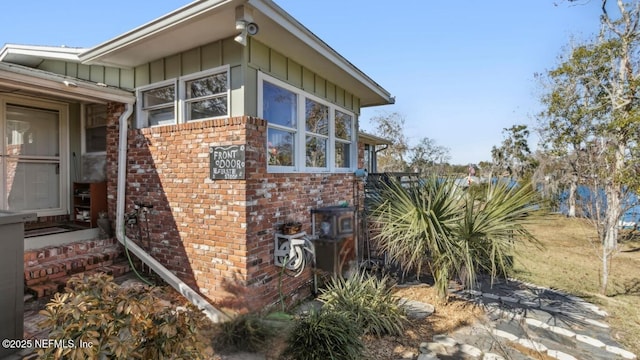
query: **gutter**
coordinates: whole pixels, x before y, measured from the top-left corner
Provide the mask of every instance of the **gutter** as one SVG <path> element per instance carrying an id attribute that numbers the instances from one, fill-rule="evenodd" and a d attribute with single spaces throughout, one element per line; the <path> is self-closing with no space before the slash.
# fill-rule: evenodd
<path id="1" fill-rule="evenodd" d="M 127 102 L 125 105 L 125 110 L 119 119 L 118 175 L 117 186 L 116 225 L 116 236 L 119 242 L 135 255 L 155 272 L 165 281 L 197 307 L 212 321 L 216 323 L 226 320 L 228 317 L 222 312 L 214 307 L 205 299 L 165 267 L 126 236 L 124 220 L 126 182 L 127 146 L 127 119 L 132 114 L 134 107 L 134 102 Z"/>

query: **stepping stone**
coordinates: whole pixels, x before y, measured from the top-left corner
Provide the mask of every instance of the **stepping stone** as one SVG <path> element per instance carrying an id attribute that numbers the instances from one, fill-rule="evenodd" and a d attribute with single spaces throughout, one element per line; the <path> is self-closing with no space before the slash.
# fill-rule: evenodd
<path id="1" fill-rule="evenodd" d="M 429 342 L 431 343 L 424 343 L 420 345 L 420 352 L 424 354 L 435 353 L 443 354 L 447 354 L 447 350 L 445 345 L 441 343 L 433 342 Z"/>
<path id="2" fill-rule="evenodd" d="M 497 354 L 491 353 L 484 353 L 482 360 L 504 360 L 504 357 L 501 356 Z"/>
<path id="3" fill-rule="evenodd" d="M 583 321 L 589 324 L 597 326 L 603 328 L 607 329 L 611 327 L 608 324 L 595 320 L 587 318 L 586 317 Z"/>
<path id="4" fill-rule="evenodd" d="M 547 329 L 548 330 L 557 334 L 565 336 L 569 338 L 572 338 L 576 336 L 576 333 L 570 330 L 561 327 L 555 326 L 548 326 Z"/>
<path id="5" fill-rule="evenodd" d="M 434 335 L 433 338 L 433 342 L 436 342 L 448 347 L 452 347 L 456 345 L 457 341 L 454 339 L 445 335 Z"/>
<path id="6" fill-rule="evenodd" d="M 500 299 L 505 302 L 513 303 L 517 303 L 519 300 L 516 298 L 508 296 L 501 296 Z"/>
<path id="7" fill-rule="evenodd" d="M 553 358 L 560 360 L 576 360 L 578 359 L 573 356 L 560 351 L 554 350 L 547 350 L 547 355 Z"/>
<path id="8" fill-rule="evenodd" d="M 466 344 L 462 344 L 459 346 L 459 350 L 463 353 L 473 357 L 478 357 L 482 356 L 482 351 L 476 347 L 471 345 Z"/>
<path id="9" fill-rule="evenodd" d="M 626 350 L 622 349 L 618 347 L 606 345 L 605 350 L 614 354 L 619 355 L 626 359 L 637 359 L 636 355 Z"/>
<path id="10" fill-rule="evenodd" d="M 515 341 L 519 338 L 518 337 L 508 332 L 501 330 L 497 329 L 493 329 L 492 332 L 493 335 L 504 338 L 510 341 Z"/>
<path id="11" fill-rule="evenodd" d="M 500 296 L 490 293 L 482 293 L 482 296 L 489 299 L 498 300 L 500 299 Z"/>
<path id="12" fill-rule="evenodd" d="M 526 348 L 539 352 L 543 353 L 547 351 L 548 350 L 546 346 L 533 340 L 521 338 L 516 342 Z"/>
<path id="13" fill-rule="evenodd" d="M 417 360 L 438 360 L 438 358 L 436 354 L 432 353 L 423 353 L 418 356 Z"/>
<path id="14" fill-rule="evenodd" d="M 413 300 L 409 300 L 404 298 L 400 299 L 400 303 L 405 309 L 407 313 L 407 318 L 418 320 L 423 319 L 431 315 L 435 310 L 433 305 Z"/>
<path id="15" fill-rule="evenodd" d="M 576 340 L 580 341 L 598 348 L 603 348 L 607 345 L 603 343 L 603 342 L 599 340 L 585 335 L 577 334 L 576 336 Z"/>

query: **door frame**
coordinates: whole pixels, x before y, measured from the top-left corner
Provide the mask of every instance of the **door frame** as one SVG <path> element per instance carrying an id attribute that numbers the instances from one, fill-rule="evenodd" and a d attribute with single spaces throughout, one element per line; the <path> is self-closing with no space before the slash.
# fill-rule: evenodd
<path id="1" fill-rule="evenodd" d="M 68 103 L 11 94 L 0 94 L 0 137 L 1 141 L 0 146 L 0 210 L 7 210 L 7 206 L 6 181 L 7 177 L 6 154 L 6 111 L 7 105 L 13 105 L 37 108 L 46 110 L 57 111 L 59 116 L 59 172 L 60 176 L 58 193 L 59 197 L 59 207 L 52 209 L 38 209 L 24 210 L 31 212 L 35 211 L 38 217 L 46 216 L 67 215 L 69 212 L 69 144 L 69 107 Z"/>

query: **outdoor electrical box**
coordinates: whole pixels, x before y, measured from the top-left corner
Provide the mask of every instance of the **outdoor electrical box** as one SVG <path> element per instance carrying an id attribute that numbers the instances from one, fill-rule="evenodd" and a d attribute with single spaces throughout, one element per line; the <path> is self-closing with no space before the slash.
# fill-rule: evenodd
<path id="1" fill-rule="evenodd" d="M 24 299 L 24 222 L 37 220 L 35 213 L 19 213 L 0 211 L 0 228 L 2 252 L 0 252 L 0 294 L 0 316 L 0 339 L 23 339 Z M 4 358 L 13 353 L 19 351 L 20 347 L 13 349 L 6 347 L 0 347 L 0 358 Z"/>
<path id="2" fill-rule="evenodd" d="M 312 228 L 312 239 L 314 244 L 316 255 L 316 268 L 332 273 L 335 276 L 341 276 L 350 260 L 355 260 L 355 242 L 354 238 L 355 228 L 355 208 L 346 206 L 331 206 L 311 210 Z"/>

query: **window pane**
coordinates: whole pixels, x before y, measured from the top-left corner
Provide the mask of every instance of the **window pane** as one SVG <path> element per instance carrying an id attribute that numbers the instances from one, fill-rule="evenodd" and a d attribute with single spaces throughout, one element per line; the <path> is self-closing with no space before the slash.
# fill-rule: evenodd
<path id="1" fill-rule="evenodd" d="M 347 143 L 335 142 L 335 151 L 336 159 L 335 157 L 336 167 L 341 168 L 349 168 L 350 164 L 351 144 Z"/>
<path id="2" fill-rule="evenodd" d="M 341 139 L 348 140 L 352 140 L 352 122 L 353 120 L 351 115 L 336 110 L 335 115 L 336 137 Z"/>
<path id="3" fill-rule="evenodd" d="M 85 148 L 86 152 L 102 152 L 106 151 L 106 130 L 107 110 L 107 106 L 103 104 L 88 104 L 85 108 Z"/>
<path id="4" fill-rule="evenodd" d="M 227 96 L 199 101 L 196 101 L 187 103 L 187 112 L 188 120 L 193 120 L 209 118 L 220 116 L 223 116 L 227 114 Z"/>
<path id="5" fill-rule="evenodd" d="M 59 189 L 60 183 L 59 164 L 33 163 L 28 163 L 17 161 L 7 161 L 8 173 L 7 183 L 6 186 L 7 190 L 6 194 L 7 198 L 8 210 L 15 211 L 53 209 L 60 207 L 60 194 Z"/>
<path id="6" fill-rule="evenodd" d="M 263 84 L 263 117 L 270 123 L 293 128 L 297 127 L 297 98 L 296 94 L 287 90 L 272 84 L 265 81 Z"/>
<path id="7" fill-rule="evenodd" d="M 294 166 L 294 135 L 296 134 L 290 132 L 269 128 L 268 131 L 268 165 L 285 166 Z"/>
<path id="8" fill-rule="evenodd" d="M 107 106 L 103 104 L 90 104 L 86 106 L 86 122 L 85 124 L 86 128 L 89 128 L 97 126 L 102 126 L 106 125 L 107 113 Z"/>
<path id="9" fill-rule="evenodd" d="M 148 118 L 150 126 L 161 125 L 167 125 L 174 124 L 175 122 L 174 108 L 167 108 L 159 109 L 148 111 Z"/>
<path id="10" fill-rule="evenodd" d="M 9 105 L 8 104 L 6 118 L 7 116 L 5 143 L 8 146 L 7 153 L 13 155 L 46 156 L 50 156 L 54 157 L 59 156 L 59 115 L 57 111 L 46 110 Z"/>
<path id="11" fill-rule="evenodd" d="M 168 86 L 162 87 L 149 90 L 143 92 L 143 107 L 146 108 L 158 105 L 173 103 L 175 99 L 175 85 L 170 85 Z"/>
<path id="12" fill-rule="evenodd" d="M 87 128 L 85 133 L 86 139 L 86 152 L 101 152 L 106 151 L 106 126 Z"/>
<path id="13" fill-rule="evenodd" d="M 313 136 L 306 136 L 306 166 L 309 167 L 321 167 L 319 168 L 327 167 L 326 154 L 327 143 L 327 139 L 317 137 Z"/>
<path id="14" fill-rule="evenodd" d="M 207 77 L 185 82 L 186 84 L 187 93 L 186 95 L 187 99 L 196 98 L 200 97 L 213 95 L 222 93 L 227 91 L 227 73 L 222 73 Z"/>
<path id="15" fill-rule="evenodd" d="M 327 106 L 321 104 L 309 99 L 305 99 L 306 107 L 305 111 L 306 117 L 306 131 L 328 136 L 328 126 L 329 118 L 328 113 L 329 111 Z"/>

